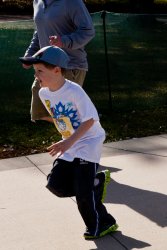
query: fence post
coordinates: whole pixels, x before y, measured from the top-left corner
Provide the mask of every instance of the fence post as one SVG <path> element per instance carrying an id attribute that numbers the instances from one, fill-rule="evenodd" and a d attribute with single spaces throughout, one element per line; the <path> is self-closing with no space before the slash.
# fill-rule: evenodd
<path id="1" fill-rule="evenodd" d="M 108 86 L 109 102 L 109 108 L 113 109 L 112 108 L 112 103 L 111 92 L 111 88 L 110 81 L 111 83 L 110 74 L 109 64 L 108 55 L 107 41 L 106 32 L 106 12 L 107 11 L 103 10 L 101 16 L 101 17 L 103 20 L 103 26 L 104 42 L 105 53 L 106 65 L 107 80 Z"/>

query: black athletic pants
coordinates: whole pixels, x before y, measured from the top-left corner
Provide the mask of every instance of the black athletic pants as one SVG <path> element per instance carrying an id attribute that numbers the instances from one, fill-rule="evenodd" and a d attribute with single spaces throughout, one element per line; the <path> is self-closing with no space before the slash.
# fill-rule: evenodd
<path id="1" fill-rule="evenodd" d="M 48 176 L 48 183 L 46 187 L 54 194 L 59 197 L 70 197 L 75 196 L 77 201 L 78 209 L 88 229 L 93 231 L 95 235 L 98 231 L 100 226 L 104 223 L 110 222 L 114 224 L 115 220 L 111 215 L 107 213 L 106 207 L 102 204 L 101 199 L 96 191 L 97 190 L 94 186 L 94 182 L 98 166 L 97 163 L 88 162 L 78 158 L 75 158 L 73 162 L 69 162 L 61 159 L 57 159 L 53 164 L 53 168 Z"/>

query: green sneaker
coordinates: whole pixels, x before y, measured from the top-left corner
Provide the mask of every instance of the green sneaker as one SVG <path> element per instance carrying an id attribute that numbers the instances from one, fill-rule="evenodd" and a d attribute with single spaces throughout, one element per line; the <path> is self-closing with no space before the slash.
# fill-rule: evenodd
<path id="1" fill-rule="evenodd" d="M 90 240 L 97 239 L 103 237 L 108 234 L 115 232 L 118 228 L 119 226 L 116 224 L 110 225 L 112 224 L 108 224 L 108 225 L 103 226 L 96 235 L 92 233 L 92 232 L 87 229 L 85 233 L 84 232 L 84 237 L 86 240 Z"/>
<path id="2" fill-rule="evenodd" d="M 98 193 L 98 195 L 100 199 L 102 202 L 103 204 L 106 195 L 107 187 L 107 186 L 111 179 L 110 175 L 110 171 L 109 170 L 105 170 L 103 171 L 102 171 L 96 174 L 96 178 L 100 179 L 99 180 L 99 183 L 96 188 L 96 190 Z"/>

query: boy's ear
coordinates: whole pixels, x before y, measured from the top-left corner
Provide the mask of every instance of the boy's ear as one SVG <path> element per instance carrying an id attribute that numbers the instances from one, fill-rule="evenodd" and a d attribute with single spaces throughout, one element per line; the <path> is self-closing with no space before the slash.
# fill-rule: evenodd
<path id="1" fill-rule="evenodd" d="M 54 72 L 56 73 L 61 72 L 61 68 L 57 66 L 54 68 Z"/>

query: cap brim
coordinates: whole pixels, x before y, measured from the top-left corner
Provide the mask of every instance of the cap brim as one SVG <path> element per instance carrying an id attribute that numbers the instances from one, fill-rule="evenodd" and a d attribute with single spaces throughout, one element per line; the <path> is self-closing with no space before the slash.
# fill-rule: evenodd
<path id="1" fill-rule="evenodd" d="M 31 57 L 19 57 L 19 59 L 23 64 L 30 65 L 42 62 L 39 60 L 39 59 Z"/>

